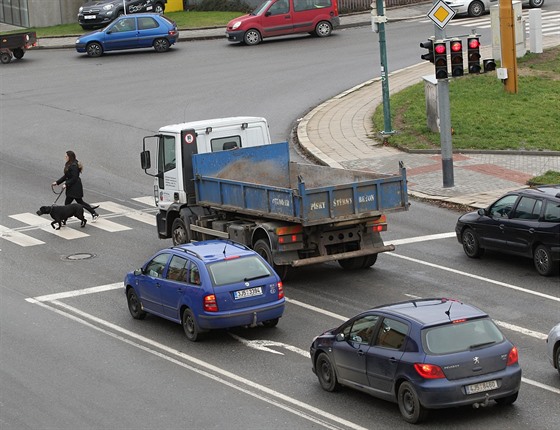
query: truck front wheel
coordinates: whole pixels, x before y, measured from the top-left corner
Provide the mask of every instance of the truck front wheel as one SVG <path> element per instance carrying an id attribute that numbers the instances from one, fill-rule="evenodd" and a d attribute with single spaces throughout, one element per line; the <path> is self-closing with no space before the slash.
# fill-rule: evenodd
<path id="1" fill-rule="evenodd" d="M 182 244 L 188 243 L 188 235 L 186 227 L 184 222 L 179 216 L 173 221 L 172 228 L 172 241 L 175 246 Z"/>
<path id="2" fill-rule="evenodd" d="M 287 278 L 289 270 L 289 266 L 285 265 L 275 265 L 273 260 L 272 253 L 269 245 L 267 241 L 262 239 L 258 239 L 253 248 L 255 252 L 256 252 L 268 262 L 273 268 L 279 276 L 283 281 Z"/>

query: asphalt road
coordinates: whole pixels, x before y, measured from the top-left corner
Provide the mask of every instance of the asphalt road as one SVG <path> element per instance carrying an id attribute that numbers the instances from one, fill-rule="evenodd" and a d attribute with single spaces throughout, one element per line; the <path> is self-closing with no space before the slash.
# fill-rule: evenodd
<path id="1" fill-rule="evenodd" d="M 347 390 L 335 394 L 323 392 L 311 371 L 306 352 L 313 337 L 369 306 L 417 297 L 441 296 L 458 298 L 488 310 L 519 349 L 524 378 L 519 399 L 512 408 L 489 407 L 474 412 L 471 408 L 437 411 L 427 425 L 436 428 L 555 428 L 559 420 L 560 379 L 545 358 L 543 336 L 559 319 L 559 278 L 539 278 L 529 261 L 489 254 L 479 261 L 467 260 L 452 233 L 458 213 L 415 201 L 409 212 L 390 216 L 386 241 L 398 244 L 396 253 L 381 255 L 372 270 L 345 273 L 336 263 L 298 269 L 286 284 L 287 312 L 276 329 L 235 330 L 212 333 L 203 343 L 188 343 L 180 326 L 153 317 L 139 322 L 129 316 L 121 284 L 125 272 L 138 266 L 153 253 L 171 242 L 156 239 L 152 210 L 146 203 L 153 187 L 150 179 L 138 168 L 142 137 L 171 122 L 234 115 L 262 115 L 269 119 L 273 140 L 286 140 L 295 120 L 322 100 L 378 75 L 377 40 L 368 27 L 341 31 L 326 40 L 301 37 L 266 42 L 252 50 L 218 41 L 183 43 L 163 56 L 151 51 L 110 54 L 93 61 L 70 50 L 32 51 L 24 60 L 2 68 L 0 113 L 2 125 L 0 152 L 1 198 L 0 225 L 9 229 L 11 239 L 21 234 L 40 242 L 27 247 L 0 237 L 0 425 L 1 429 L 42 428 L 401 428 L 404 424 L 395 405 Z M 23 222 L 40 207 L 55 201 L 49 184 L 61 175 L 64 151 L 73 148 L 84 165 L 85 201 L 101 204 L 102 221 L 75 231 L 88 235 L 74 240 L 53 235 L 48 223 L 36 227 Z M 418 42 L 432 27 L 425 23 L 399 23 L 388 32 L 391 67 L 400 68 L 418 61 Z"/>

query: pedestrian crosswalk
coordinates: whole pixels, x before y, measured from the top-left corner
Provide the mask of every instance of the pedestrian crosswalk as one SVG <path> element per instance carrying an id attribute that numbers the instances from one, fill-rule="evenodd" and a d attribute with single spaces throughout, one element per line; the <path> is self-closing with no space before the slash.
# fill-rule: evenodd
<path id="1" fill-rule="evenodd" d="M 100 206 L 99 212 L 101 216 L 93 223 L 87 211 L 85 215 L 88 222 L 85 228 L 81 228 L 79 220 L 72 218 L 68 219 L 67 224 L 57 231 L 51 227 L 52 218 L 48 215 L 39 216 L 34 213 L 30 212 L 9 215 L 8 218 L 14 221 L 10 226 L 0 225 L 0 241 L 5 240 L 23 247 L 35 246 L 45 244 L 44 240 L 33 237 L 35 233 L 39 231 L 48 233 L 61 239 L 70 240 L 80 239 L 90 236 L 92 228 L 112 233 L 120 232 L 133 229 L 131 227 L 123 223 L 123 219 L 130 219 L 156 227 L 156 210 L 153 197 L 139 197 L 132 200 L 145 206 L 139 209 L 111 201 L 105 201 L 93 203 Z"/>
<path id="2" fill-rule="evenodd" d="M 472 18 L 456 18 L 450 21 L 447 25 L 448 28 L 459 26 L 480 30 L 485 29 L 489 29 L 492 27 L 490 14 L 487 14 L 480 17 Z M 542 10 L 542 32 L 543 36 L 547 36 L 560 35 L 560 11 L 546 11 Z M 523 9 L 521 18 L 525 20 L 525 30 L 528 35 L 529 31 L 529 9 Z M 425 23 L 433 23 L 430 19 L 424 18 L 419 21 Z"/>

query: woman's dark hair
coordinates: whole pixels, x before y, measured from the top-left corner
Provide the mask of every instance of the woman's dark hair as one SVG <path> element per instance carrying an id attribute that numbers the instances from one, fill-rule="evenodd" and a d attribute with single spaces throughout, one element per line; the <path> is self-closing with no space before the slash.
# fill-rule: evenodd
<path id="1" fill-rule="evenodd" d="M 66 151 L 66 153 L 68 157 L 68 160 L 65 165 L 64 171 L 66 172 L 68 170 L 69 166 L 73 164 L 73 163 L 77 163 L 80 174 L 82 171 L 83 167 L 81 163 L 77 161 L 75 152 L 71 150 Z"/>

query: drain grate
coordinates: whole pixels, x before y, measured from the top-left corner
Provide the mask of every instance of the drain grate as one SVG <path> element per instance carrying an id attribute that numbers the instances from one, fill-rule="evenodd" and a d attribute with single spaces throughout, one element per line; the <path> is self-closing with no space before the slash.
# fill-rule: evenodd
<path id="1" fill-rule="evenodd" d="M 97 255 L 89 253 L 88 253 L 76 253 L 78 254 L 73 254 L 66 257 L 65 258 L 65 259 L 73 261 L 80 260 L 84 260 L 93 258 Z"/>

